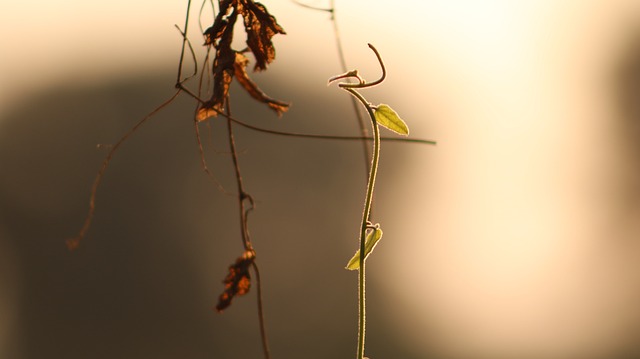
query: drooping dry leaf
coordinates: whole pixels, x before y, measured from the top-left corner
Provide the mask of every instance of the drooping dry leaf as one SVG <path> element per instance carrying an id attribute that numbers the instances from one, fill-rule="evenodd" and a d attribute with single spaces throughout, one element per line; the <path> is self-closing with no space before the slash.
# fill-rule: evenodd
<path id="1" fill-rule="evenodd" d="M 205 45 L 216 47 L 216 55 L 213 66 L 214 87 L 212 96 L 209 100 L 202 104 L 196 116 L 197 121 L 202 121 L 214 116 L 223 111 L 229 92 L 229 87 L 234 75 L 242 87 L 255 99 L 267 105 L 279 115 L 286 111 L 289 105 L 283 102 L 270 98 L 251 81 L 246 71 L 248 60 L 244 55 L 231 48 L 234 28 L 238 15 L 243 16 L 247 38 L 247 43 L 256 60 L 255 70 L 265 70 L 268 64 L 275 60 L 275 49 L 270 39 L 277 33 L 285 34 L 284 30 L 277 23 L 275 18 L 271 16 L 263 5 L 250 0 L 225 0 L 220 5 L 220 10 L 212 26 L 205 31 Z"/>
<path id="2" fill-rule="evenodd" d="M 201 105 L 196 117 L 197 121 L 203 121 L 210 117 L 215 117 L 218 113 L 223 112 L 226 99 L 229 93 L 229 87 L 233 78 L 235 70 L 235 51 L 226 46 L 219 48 L 216 52 L 216 57 L 214 61 L 213 70 L 214 87 L 212 96 L 208 101 Z"/>
<path id="3" fill-rule="evenodd" d="M 266 104 L 280 116 L 284 112 L 288 111 L 289 104 L 270 98 L 263 92 L 257 86 L 247 75 L 246 68 L 249 61 L 242 53 L 236 53 L 235 60 L 235 75 L 238 82 L 254 99 Z"/>
<path id="4" fill-rule="evenodd" d="M 265 70 L 268 64 L 272 62 L 275 58 L 275 48 L 271 40 L 276 34 L 286 34 L 284 30 L 277 22 L 274 16 L 270 15 L 265 6 L 252 0 L 223 0 L 220 5 L 220 9 L 212 26 L 205 31 L 205 45 L 212 45 L 217 48 L 221 45 L 217 42 L 227 34 L 232 34 L 233 30 L 238 14 L 243 17 L 245 29 L 247 36 L 247 44 L 256 59 L 256 64 L 253 70 Z"/>
<path id="5" fill-rule="evenodd" d="M 221 312 L 228 307 L 235 296 L 240 296 L 248 293 L 251 283 L 249 268 L 253 263 L 255 259 L 255 252 L 251 250 L 247 250 L 241 256 L 237 258 L 235 263 L 230 266 L 228 273 L 223 282 L 225 286 L 224 292 L 220 295 L 216 310 Z"/>
<path id="6" fill-rule="evenodd" d="M 247 44 L 256 59 L 256 64 L 253 70 L 265 70 L 268 64 L 272 62 L 275 58 L 275 50 L 271 38 L 276 34 L 286 34 L 283 28 L 277 23 L 276 18 L 269 14 L 265 6 L 259 3 L 254 2 L 251 0 L 239 0 L 237 8 L 238 12 L 243 16 L 245 28 L 247 35 Z"/>
<path id="7" fill-rule="evenodd" d="M 212 45 L 217 48 L 218 47 L 217 42 L 222 36 L 225 31 L 233 32 L 233 25 L 235 24 L 237 17 L 237 13 L 233 9 L 234 0 L 225 0 L 220 3 L 220 8 L 213 25 L 204 32 L 205 38 L 205 45 Z"/>
<path id="8" fill-rule="evenodd" d="M 216 49 L 216 54 L 212 69 L 213 75 L 213 93 L 211 98 L 200 107 L 196 116 L 197 121 L 202 121 L 210 117 L 215 117 L 218 113 L 223 111 L 225 102 L 229 91 L 229 87 L 234 75 L 235 51 L 230 47 L 233 39 L 233 27 L 237 18 L 237 12 L 231 8 L 232 0 L 228 0 L 221 4 L 221 10 L 216 18 L 214 25 L 205 32 L 206 40 L 205 44 L 214 46 Z M 231 12 L 227 17 L 227 11 Z"/>

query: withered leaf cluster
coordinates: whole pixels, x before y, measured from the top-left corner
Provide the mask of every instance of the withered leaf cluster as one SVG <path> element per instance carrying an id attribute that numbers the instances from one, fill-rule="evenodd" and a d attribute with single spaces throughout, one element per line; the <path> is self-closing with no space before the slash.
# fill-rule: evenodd
<path id="1" fill-rule="evenodd" d="M 221 312 L 228 307 L 235 296 L 240 296 L 248 293 L 251 285 L 251 280 L 249 268 L 253 263 L 255 259 L 255 252 L 252 250 L 246 250 L 241 256 L 237 258 L 235 263 L 230 266 L 228 273 L 223 282 L 225 286 L 224 292 L 220 295 L 216 310 Z"/>
<path id="2" fill-rule="evenodd" d="M 275 58 L 275 49 L 271 39 L 275 34 L 285 34 L 284 30 L 268 12 L 265 6 L 252 0 L 223 0 L 220 4 L 220 10 L 212 26 L 205 31 L 205 45 L 212 46 L 216 49 L 215 59 L 213 65 L 213 80 L 214 85 L 212 97 L 202 105 L 197 114 L 197 120 L 201 121 L 215 116 L 224 109 L 224 104 L 229 92 L 229 86 L 235 76 L 239 84 L 257 101 L 264 103 L 280 115 L 288 109 L 288 104 L 271 98 L 261 91 L 255 83 L 250 79 L 246 70 L 249 60 L 244 54 L 231 48 L 235 24 L 239 15 L 243 18 L 247 41 L 248 49 L 254 56 L 256 63 L 253 71 L 263 71 Z"/>

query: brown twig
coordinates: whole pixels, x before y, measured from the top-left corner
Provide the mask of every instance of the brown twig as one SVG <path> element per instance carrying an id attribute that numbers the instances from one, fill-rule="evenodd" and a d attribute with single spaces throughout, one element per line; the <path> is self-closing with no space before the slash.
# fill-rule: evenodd
<path id="1" fill-rule="evenodd" d="M 325 140 L 347 140 L 351 141 L 355 140 L 366 141 L 372 141 L 374 137 L 366 136 L 352 136 L 330 135 L 325 135 L 289 132 L 273 130 L 251 125 L 225 113 L 212 109 L 212 110 L 217 112 L 217 114 L 241 126 L 251 130 L 268 134 L 291 137 L 307 138 Z M 438 143 L 434 140 L 422 139 L 418 139 L 399 137 L 380 137 L 381 141 L 414 143 L 417 144 L 435 145 Z M 187 88 L 180 84 L 180 89 L 200 103 L 204 103 L 206 102 Z"/>
<path id="2" fill-rule="evenodd" d="M 125 141 L 144 124 L 157 113 L 168 105 L 178 96 L 181 91 L 179 88 L 171 97 L 153 110 L 137 123 L 113 145 L 105 158 L 94 180 L 90 196 L 88 212 L 83 225 L 77 236 L 67 239 L 66 243 L 69 250 L 73 250 L 77 248 L 89 229 L 95 212 L 95 202 L 97 191 L 103 176 L 114 154 Z"/>
<path id="3" fill-rule="evenodd" d="M 260 275 L 258 267 L 255 261 L 252 264 L 256 277 L 257 294 L 258 310 L 259 322 L 260 320 L 261 338 L 263 347 L 263 351 L 266 359 L 270 359 L 270 351 L 268 345 L 267 335 L 266 330 L 265 317 L 263 311 L 263 302 L 262 289 Z"/>
<path id="4" fill-rule="evenodd" d="M 187 34 L 189 21 L 189 17 L 191 4 L 191 0 L 188 0 L 186 13 L 185 20 L 184 31 L 182 31 L 178 28 L 181 33 L 183 37 L 182 50 L 181 48 L 179 63 L 177 76 L 176 83 L 176 87 L 183 82 L 181 78 L 182 78 L 182 67 L 184 59 L 185 51 L 185 46 L 189 45 L 192 54 L 195 58 L 195 53 L 188 40 Z"/>
<path id="5" fill-rule="evenodd" d="M 238 160 L 237 149 L 235 142 L 235 137 L 233 131 L 233 122 L 231 119 L 231 109 L 229 97 L 226 98 L 226 105 L 227 123 L 229 147 L 231 153 L 237 185 L 239 210 L 241 226 L 242 241 L 245 251 L 253 250 L 248 228 L 248 214 L 254 207 L 254 203 L 253 199 L 245 190 L 241 174 Z M 270 354 L 267 337 L 263 306 L 261 280 L 257 264 L 254 261 L 252 266 L 256 275 L 258 313 L 261 338 L 265 359 L 270 359 Z M 248 201 L 251 207 L 246 207 Z"/>
<path id="6" fill-rule="evenodd" d="M 199 129 L 199 123 L 195 119 L 195 113 L 194 115 L 194 127 L 199 154 L 202 168 L 205 173 L 211 180 L 219 191 L 225 194 L 229 194 L 220 183 L 209 169 L 206 161 L 205 154 L 201 137 Z"/>
<path id="7" fill-rule="evenodd" d="M 338 56 L 342 72 L 347 72 L 346 56 L 343 49 L 341 37 L 336 18 L 335 4 L 334 0 L 330 0 L 330 7 L 327 9 L 314 7 L 295 0 L 291 1 L 302 7 L 318 11 L 330 12 L 331 16 L 331 19 Z M 367 123 L 362 115 L 359 104 L 356 99 L 350 96 L 350 99 L 354 114 L 355 114 L 359 129 L 361 135 L 359 139 L 361 139 L 364 158 L 365 168 L 365 178 L 368 178 L 370 170 L 370 149 L 366 140 L 370 138 L 368 132 Z"/>

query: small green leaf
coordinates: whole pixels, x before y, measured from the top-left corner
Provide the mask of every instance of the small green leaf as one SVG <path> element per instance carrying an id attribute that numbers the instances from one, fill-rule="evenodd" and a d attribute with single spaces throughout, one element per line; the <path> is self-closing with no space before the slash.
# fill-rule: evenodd
<path id="1" fill-rule="evenodd" d="M 391 107 L 385 104 L 379 104 L 376 108 L 374 113 L 377 123 L 382 126 L 388 129 L 401 135 L 409 135 L 409 130 L 406 124 Z"/>
<path id="2" fill-rule="evenodd" d="M 365 240 L 365 261 L 368 256 L 373 250 L 381 238 L 383 233 L 380 228 L 376 228 L 370 232 L 367 236 Z M 360 250 L 358 250 L 350 260 L 347 265 L 345 269 L 351 270 L 355 270 L 359 269 L 360 265 Z"/>

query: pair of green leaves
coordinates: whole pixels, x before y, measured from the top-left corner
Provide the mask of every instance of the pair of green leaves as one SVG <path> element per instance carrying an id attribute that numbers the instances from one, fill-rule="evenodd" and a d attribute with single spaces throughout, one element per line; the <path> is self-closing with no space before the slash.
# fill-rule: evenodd
<path id="1" fill-rule="evenodd" d="M 378 224 L 376 227 L 367 234 L 365 241 L 365 261 L 368 256 L 373 250 L 381 238 L 383 233 Z M 360 250 L 358 250 L 350 260 L 347 265 L 345 269 L 352 270 L 358 270 L 360 267 Z"/>

